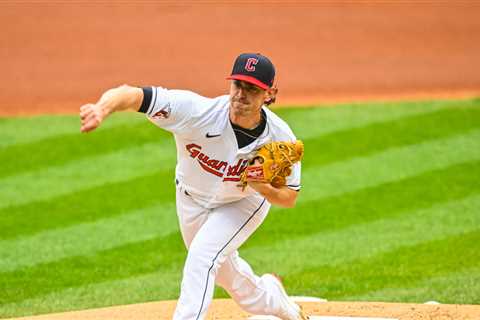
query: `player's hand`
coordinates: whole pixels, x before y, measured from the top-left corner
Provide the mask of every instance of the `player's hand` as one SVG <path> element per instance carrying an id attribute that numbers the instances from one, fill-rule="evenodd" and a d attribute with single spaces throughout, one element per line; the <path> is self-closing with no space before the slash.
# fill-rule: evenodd
<path id="1" fill-rule="evenodd" d="M 261 181 L 257 181 L 247 180 L 247 184 L 256 191 L 265 196 L 271 192 L 273 187 L 270 183 Z"/>
<path id="2" fill-rule="evenodd" d="M 269 190 L 272 188 L 271 184 L 260 179 L 254 175 L 247 175 L 246 180 L 247 184 L 251 187 L 256 191 L 263 195 L 268 192 L 272 190 Z M 253 163 L 252 165 L 255 166 L 259 166 L 258 170 L 263 170 L 260 162 L 257 158 Z"/>
<path id="3" fill-rule="evenodd" d="M 106 115 L 102 108 L 95 104 L 86 104 L 80 107 L 81 130 L 80 128 L 81 132 L 88 132 L 93 130 L 97 128 L 102 122 L 105 119 Z"/>

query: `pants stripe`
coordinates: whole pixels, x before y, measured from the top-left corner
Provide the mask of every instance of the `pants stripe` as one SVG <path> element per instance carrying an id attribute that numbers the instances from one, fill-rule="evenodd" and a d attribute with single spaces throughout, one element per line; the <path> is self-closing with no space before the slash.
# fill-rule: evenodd
<path id="1" fill-rule="evenodd" d="M 223 250 L 228 246 L 228 245 L 238 234 L 247 224 L 254 216 L 260 209 L 266 201 L 265 197 L 260 205 L 247 220 L 231 238 L 219 251 L 214 258 L 210 267 L 207 274 L 206 284 L 201 304 L 200 309 L 196 318 L 196 320 L 198 320 L 202 310 L 208 286 L 210 272 L 214 265 L 215 261 Z"/>

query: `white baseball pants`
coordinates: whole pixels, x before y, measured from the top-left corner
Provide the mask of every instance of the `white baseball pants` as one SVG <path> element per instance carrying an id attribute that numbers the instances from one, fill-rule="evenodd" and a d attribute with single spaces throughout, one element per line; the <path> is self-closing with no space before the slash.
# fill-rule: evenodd
<path id="1" fill-rule="evenodd" d="M 177 187 L 176 201 L 178 218 L 182 235 L 188 250 L 188 255 L 184 266 L 180 297 L 174 315 L 174 320 L 203 320 L 213 297 L 215 283 L 224 288 L 242 309 L 250 313 L 279 316 L 285 312 L 282 302 L 287 296 L 273 282 L 271 276 L 260 277 L 254 274 L 248 263 L 239 257 L 237 249 L 244 243 L 263 221 L 269 211 L 270 205 L 265 199 L 259 196 L 253 196 L 213 209 L 206 209 L 198 205 L 185 191 L 180 183 Z"/>

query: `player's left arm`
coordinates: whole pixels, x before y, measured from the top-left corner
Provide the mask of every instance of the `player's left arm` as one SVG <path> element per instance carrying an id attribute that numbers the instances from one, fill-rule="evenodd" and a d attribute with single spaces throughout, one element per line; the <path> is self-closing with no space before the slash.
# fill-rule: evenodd
<path id="1" fill-rule="evenodd" d="M 247 184 L 256 191 L 268 200 L 271 204 L 287 208 L 292 208 L 295 206 L 298 195 L 301 188 L 300 182 L 301 178 L 301 162 L 296 162 L 291 168 L 291 173 L 286 178 L 284 186 L 274 186 L 270 183 L 265 181 L 257 181 L 247 178 Z M 260 165 L 257 159 L 254 164 Z"/>
<path id="2" fill-rule="evenodd" d="M 270 202 L 271 204 L 287 208 L 292 208 L 295 206 L 298 194 L 298 191 L 290 189 L 289 187 L 283 186 L 278 188 L 273 186 L 269 183 L 261 182 L 249 181 L 248 185 L 258 192 Z"/>

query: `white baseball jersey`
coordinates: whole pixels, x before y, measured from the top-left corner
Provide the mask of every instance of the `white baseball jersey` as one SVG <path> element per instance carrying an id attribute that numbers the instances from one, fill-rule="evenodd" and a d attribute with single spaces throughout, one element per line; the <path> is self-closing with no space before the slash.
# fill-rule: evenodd
<path id="1" fill-rule="evenodd" d="M 255 150 L 267 143 L 274 141 L 295 141 L 296 137 L 287 124 L 274 113 L 263 105 L 263 109 L 267 117 L 265 130 L 255 141 L 242 148 L 238 148 L 237 140 L 229 119 L 229 95 L 212 98 L 207 98 L 187 90 L 170 90 L 159 87 L 152 87 L 152 96 L 146 115 L 156 125 L 173 133 L 176 141 L 177 154 L 176 178 L 185 190 L 197 203 L 206 208 L 214 208 L 227 203 L 233 202 L 258 193 L 248 186 L 244 191 L 238 186 L 240 179 L 240 175 L 248 164 L 248 160 L 255 154 Z M 299 161 L 293 166 L 291 175 L 287 177 L 287 186 L 296 191 L 300 190 L 301 165 Z"/>

